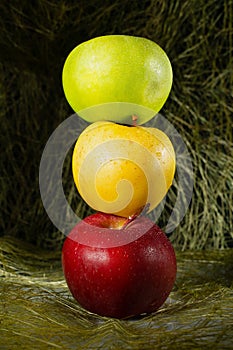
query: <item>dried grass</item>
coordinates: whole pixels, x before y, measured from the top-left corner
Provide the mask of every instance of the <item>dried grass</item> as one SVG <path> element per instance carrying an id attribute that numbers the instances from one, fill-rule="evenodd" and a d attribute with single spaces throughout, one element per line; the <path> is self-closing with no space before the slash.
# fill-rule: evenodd
<path id="1" fill-rule="evenodd" d="M 59 253 L 35 250 L 35 247 L 26 245 L 22 247 L 21 242 L 9 237 L 2 237 L 0 241 L 0 286 L 1 302 L 0 313 L 1 349 L 79 349 L 172 349 L 230 349 L 232 344 L 233 308 L 233 277 L 232 270 L 233 253 L 231 249 L 222 251 L 192 252 L 178 253 L 178 274 L 176 284 L 168 300 L 160 310 L 153 314 L 127 320 L 119 320 L 100 317 L 84 310 L 75 302 L 69 293 L 63 275 L 59 257 Z"/>
<path id="2" fill-rule="evenodd" d="M 232 245 L 232 195 L 233 191 L 232 168 L 232 1 L 177 1 L 168 3 L 161 1 L 149 1 L 138 3 L 127 1 L 106 2 L 100 6 L 98 1 L 84 2 L 47 1 L 43 0 L 33 4 L 23 1 L 1 2 L 0 7 L 1 14 L 0 25 L 1 70 L 0 87 L 1 109 L 0 114 L 2 129 L 1 142 L 2 146 L 1 157 L 1 233 L 11 235 L 47 248 L 60 249 L 63 237 L 51 224 L 42 206 L 38 185 L 38 167 L 43 148 L 50 135 L 58 125 L 72 113 L 64 97 L 61 84 L 61 70 L 68 52 L 80 42 L 95 36 L 113 33 L 136 35 L 147 37 L 157 42 L 164 48 L 171 60 L 174 72 L 174 84 L 169 98 L 161 112 L 173 124 L 184 139 L 191 155 L 194 168 L 194 191 L 192 203 L 186 216 L 171 238 L 176 247 L 182 249 L 224 248 Z M 64 167 L 64 188 L 70 203 L 83 217 L 89 213 L 89 209 L 80 199 L 74 187 L 70 171 L 70 152 Z M 163 226 L 171 210 L 167 207 L 160 221 Z M 176 183 L 169 196 L 174 199 L 176 191 Z"/>

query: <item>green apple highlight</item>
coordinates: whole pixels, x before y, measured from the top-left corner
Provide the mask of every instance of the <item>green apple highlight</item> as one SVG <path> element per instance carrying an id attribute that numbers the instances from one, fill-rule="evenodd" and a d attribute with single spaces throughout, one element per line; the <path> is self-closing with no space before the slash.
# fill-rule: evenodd
<path id="1" fill-rule="evenodd" d="M 62 76 L 64 92 L 68 102 L 76 113 L 88 122 L 93 122 L 101 120 L 107 120 L 119 123 L 132 124 L 132 116 L 136 116 L 138 125 L 146 122 L 152 118 L 163 106 L 170 92 L 172 84 L 172 68 L 168 57 L 161 47 L 151 40 L 139 37 L 120 35 L 108 35 L 95 38 L 82 43 L 72 50 L 65 62 Z"/>

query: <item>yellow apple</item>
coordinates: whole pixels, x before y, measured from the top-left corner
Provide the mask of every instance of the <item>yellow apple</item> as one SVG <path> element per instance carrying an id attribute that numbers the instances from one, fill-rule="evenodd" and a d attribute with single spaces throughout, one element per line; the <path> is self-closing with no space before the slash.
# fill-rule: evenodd
<path id="1" fill-rule="evenodd" d="M 151 119 L 161 109 L 167 98 L 170 92 L 172 84 L 172 69 L 170 61 L 163 49 L 156 43 L 146 38 L 123 35 L 108 35 L 97 37 L 82 43 L 73 49 L 68 56 L 63 67 L 62 79 L 64 92 L 68 102 L 77 114 L 88 122 L 93 122 L 101 120 L 108 120 L 123 124 L 132 124 L 132 115 L 136 115 L 138 119 L 136 124 L 140 125 Z"/>
<path id="2" fill-rule="evenodd" d="M 147 205 L 149 211 L 155 208 L 163 199 L 171 185 L 174 177 L 175 169 L 175 153 L 171 142 L 167 135 L 161 130 L 154 128 L 138 126 L 127 126 L 105 121 L 99 121 L 88 126 L 80 135 L 74 148 L 72 163 L 72 170 L 75 184 L 79 192 L 82 197 L 90 207 L 98 211 L 128 217 L 139 214 L 143 208 Z"/>

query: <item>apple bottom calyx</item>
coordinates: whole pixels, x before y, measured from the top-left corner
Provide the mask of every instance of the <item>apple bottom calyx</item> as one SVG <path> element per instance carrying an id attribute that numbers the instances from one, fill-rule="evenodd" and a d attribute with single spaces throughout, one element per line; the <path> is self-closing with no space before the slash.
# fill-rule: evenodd
<path id="1" fill-rule="evenodd" d="M 94 313 L 104 316 L 116 318 L 126 318 L 155 311 L 165 302 L 173 287 L 176 276 L 176 259 L 174 250 L 170 242 L 162 230 L 149 219 L 142 216 L 134 219 L 130 225 L 124 226 L 126 218 L 119 217 L 111 214 L 97 213 L 86 218 L 75 226 L 64 242 L 62 250 L 62 265 L 67 284 L 72 294 L 81 306 Z M 116 236 L 122 239 L 121 244 L 117 244 Z M 85 244 L 85 235 L 88 235 L 88 243 Z M 132 239 L 133 235 L 138 238 Z M 102 235 L 104 230 L 106 236 Z"/>

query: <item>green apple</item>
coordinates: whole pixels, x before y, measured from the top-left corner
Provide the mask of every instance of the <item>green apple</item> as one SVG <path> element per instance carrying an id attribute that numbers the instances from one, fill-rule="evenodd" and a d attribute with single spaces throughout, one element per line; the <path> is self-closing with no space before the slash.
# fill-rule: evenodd
<path id="1" fill-rule="evenodd" d="M 175 159 L 175 152 L 171 142 L 167 135 L 160 130 L 155 128 L 148 128 L 141 126 L 128 126 L 106 121 L 99 121 L 89 125 L 80 135 L 75 146 L 72 159 L 72 170 L 75 184 L 81 196 L 90 207 L 98 211 L 125 217 L 131 217 L 139 214 L 144 207 L 148 207 L 148 211 L 154 209 L 163 199 L 171 185 L 174 177 L 176 160 Z"/>
<path id="2" fill-rule="evenodd" d="M 73 49 L 66 59 L 63 69 L 62 80 L 65 95 L 70 105 L 79 116 L 89 122 L 93 122 L 101 120 L 107 120 L 123 124 L 133 124 L 135 115 L 137 120 L 137 125 L 143 124 L 152 118 L 163 106 L 170 92 L 172 84 L 172 68 L 168 57 L 161 47 L 154 42 L 146 38 L 122 35 L 108 35 L 95 38 L 82 43 Z"/>

